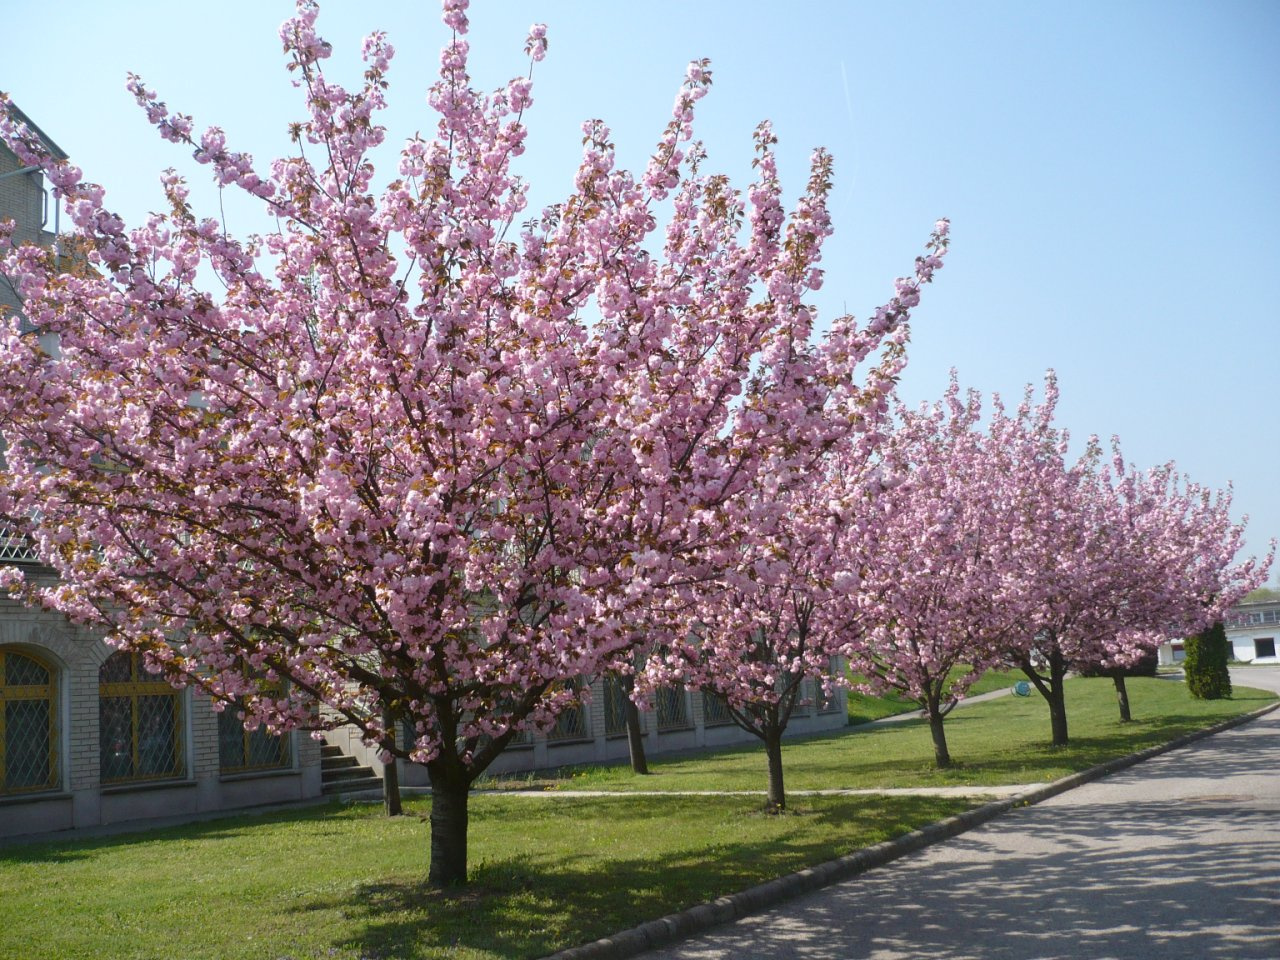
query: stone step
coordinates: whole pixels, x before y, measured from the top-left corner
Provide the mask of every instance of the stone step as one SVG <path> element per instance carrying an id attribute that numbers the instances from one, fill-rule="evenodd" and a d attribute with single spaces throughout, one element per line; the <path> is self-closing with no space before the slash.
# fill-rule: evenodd
<path id="1" fill-rule="evenodd" d="M 338 769 L 322 770 L 322 782 L 327 783 L 367 778 L 380 779 L 370 767 L 354 764 Z"/>
<path id="2" fill-rule="evenodd" d="M 381 793 L 383 786 L 382 780 L 369 766 L 361 764 L 357 758 L 347 755 L 340 747 L 325 743 L 321 749 L 321 768 L 322 794 L 329 795 L 359 793 Z"/>
<path id="3" fill-rule="evenodd" d="M 360 766 L 359 762 L 356 758 L 340 754 L 337 756 L 322 756 L 321 764 L 323 772 L 333 771 Z"/>
<path id="4" fill-rule="evenodd" d="M 373 775 L 370 771 L 370 775 L 357 778 L 322 782 L 322 793 L 326 795 L 345 794 L 359 792 L 381 793 L 383 786 L 382 778 Z"/>

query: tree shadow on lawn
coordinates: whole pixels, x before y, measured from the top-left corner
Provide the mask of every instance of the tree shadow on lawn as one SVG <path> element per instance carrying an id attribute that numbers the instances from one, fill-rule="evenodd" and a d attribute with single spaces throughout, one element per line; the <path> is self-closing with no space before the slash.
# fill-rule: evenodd
<path id="1" fill-rule="evenodd" d="M 436 891 L 419 878 L 364 884 L 345 896 L 308 903 L 301 910 L 336 910 L 359 926 L 358 934 L 332 946 L 375 960 L 428 957 L 435 951 L 488 951 L 502 958 L 534 957 L 599 938 L 676 911 L 723 896 L 904 833 L 967 807 L 964 802 L 915 797 L 875 798 L 860 797 L 797 805 L 795 810 L 772 819 L 785 826 L 776 835 L 756 840 L 734 840 L 639 857 L 603 858 L 595 852 L 514 855 L 473 865 L 470 885 L 455 891 Z M 856 820 L 863 842 L 840 841 L 838 832 L 821 838 L 799 836 L 805 819 L 843 827 Z M 581 814 L 581 808 L 564 810 L 565 831 L 572 831 Z M 770 817 L 753 811 L 746 817 Z"/>
<path id="2" fill-rule="evenodd" d="M 316 821 L 310 830 L 318 839 L 326 835 L 339 836 L 345 829 L 337 822 L 327 826 L 323 821 L 342 817 L 348 807 L 339 803 L 329 803 L 260 812 L 231 812 L 219 818 L 163 827 L 139 825 L 134 828 L 97 836 L 80 834 L 75 831 L 66 831 L 64 836 L 33 841 L 18 837 L 0 839 L 0 863 L 67 863 L 94 858 L 120 848 L 140 849 L 149 844 L 165 844 L 177 841 L 214 841 L 243 837 L 265 825 L 285 822 Z"/>

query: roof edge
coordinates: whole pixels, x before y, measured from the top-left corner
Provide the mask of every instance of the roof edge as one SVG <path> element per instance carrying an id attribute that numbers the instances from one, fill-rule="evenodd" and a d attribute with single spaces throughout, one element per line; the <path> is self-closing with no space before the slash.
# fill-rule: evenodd
<path id="1" fill-rule="evenodd" d="M 14 118 L 25 125 L 38 137 L 41 142 L 56 160 L 63 161 L 69 159 L 68 154 L 51 139 L 38 125 L 10 100 L 7 104 L 7 109 Z"/>

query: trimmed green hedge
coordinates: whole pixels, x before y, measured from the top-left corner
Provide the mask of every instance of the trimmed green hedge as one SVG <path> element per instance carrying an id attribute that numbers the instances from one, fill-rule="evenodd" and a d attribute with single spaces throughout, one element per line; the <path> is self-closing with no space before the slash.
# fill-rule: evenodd
<path id="1" fill-rule="evenodd" d="M 1221 621 L 1199 634 L 1186 640 L 1184 668 L 1188 687 L 1193 697 L 1206 700 L 1231 698 L 1232 689 L 1228 666 L 1231 648 Z"/>

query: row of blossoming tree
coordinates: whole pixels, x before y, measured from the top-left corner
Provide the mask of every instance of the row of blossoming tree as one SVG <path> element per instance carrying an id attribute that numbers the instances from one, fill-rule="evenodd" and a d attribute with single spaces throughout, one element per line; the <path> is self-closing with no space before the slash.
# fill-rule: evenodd
<path id="1" fill-rule="evenodd" d="M 954 377 L 942 402 L 916 410 L 898 409 L 895 419 L 829 456 L 823 467 L 781 489 L 773 476 L 762 476 L 752 496 L 775 515 L 766 537 L 743 531 L 735 556 L 717 561 L 721 582 L 704 595 L 683 640 L 645 671 L 649 684 L 687 682 L 724 698 L 736 723 L 763 740 L 768 758 L 770 805 L 785 807 L 780 739 L 806 683 L 841 686 L 846 662 L 873 692 L 894 692 L 918 704 L 929 721 L 938 766 L 951 765 L 943 720 L 973 682 L 993 666 L 1020 669 L 1048 703 L 1054 745 L 1068 743 L 1064 681 L 1069 669 L 1129 667 L 1168 639 L 1201 631 L 1265 578 L 1271 560 L 1235 563 L 1244 528 L 1230 519 L 1230 495 L 1202 489 L 1166 466 L 1140 473 L 1124 462 L 1115 440 L 1109 461 L 1094 439 L 1076 460 L 1067 459 L 1068 435 L 1054 426 L 1056 379 L 1049 373 L 1043 403 L 1033 406 L 1032 390 L 1012 415 L 998 399 L 985 426 L 978 393 L 962 394 Z"/>
<path id="2" fill-rule="evenodd" d="M 104 193 L 0 110 L 0 135 L 26 164 L 42 166 L 68 208 L 87 262 L 71 274 L 38 248 L 12 250 L 3 266 L 25 299 L 25 315 L 0 324 L 0 517 L 22 529 L 60 580 L 45 588 L 6 568 L 0 586 L 97 628 L 176 684 L 195 685 L 275 730 L 351 722 L 370 743 L 428 766 L 432 787 L 430 882 L 465 883 L 469 787 L 522 730 L 547 727 L 573 700 L 572 678 L 612 671 L 635 677 L 640 698 L 656 683 L 682 683 L 723 695 L 735 719 L 767 744 L 771 802 L 784 804 L 779 740 L 807 678 L 829 687 L 844 681 L 831 658 L 850 657 L 871 683 L 902 689 L 929 709 L 943 763 L 942 716 L 964 685 L 947 679 L 949 665 L 1018 661 L 1054 706 L 1054 739 L 1066 739 L 1061 676 L 1079 658 L 1122 660 L 1172 624 L 1189 629 L 1213 615 L 1254 572 L 1230 565 L 1240 532 L 1226 524 L 1226 506 L 1162 473 L 1099 470 L 1096 449 L 1069 467 L 1047 403 L 978 427 L 978 403 L 951 390 L 943 407 L 890 417 L 892 388 L 905 360 L 909 313 L 945 256 L 948 224 L 941 220 L 911 273 L 866 323 L 838 316 L 819 334 L 810 296 L 820 285 L 832 161 L 818 150 L 802 197 L 786 211 L 768 125 L 757 130 L 756 178 L 743 194 L 706 166 L 691 123 L 711 78 L 706 62 L 692 64 L 650 161 L 638 175 L 619 167 L 604 123 L 587 122 L 572 195 L 532 216 L 512 164 L 524 149 L 528 76 L 486 95 L 470 84 L 465 0 L 444 0 L 449 38 L 428 103 L 438 116 L 434 137 L 404 143 L 395 179 L 377 186 L 371 156 L 387 135 L 379 122 L 393 49 L 381 33 L 366 40 L 364 83 L 348 90 L 325 75 L 315 3 L 303 0 L 280 34 L 307 105 L 290 153 L 262 170 L 215 126 L 202 133 L 135 78 L 129 87 L 159 133 L 266 206 L 278 230 L 240 239 L 192 209 L 184 181 L 171 171 L 162 178 L 168 211 L 130 229 L 104 206 Z M 534 27 L 525 50 L 534 62 L 546 52 L 545 29 Z"/>

